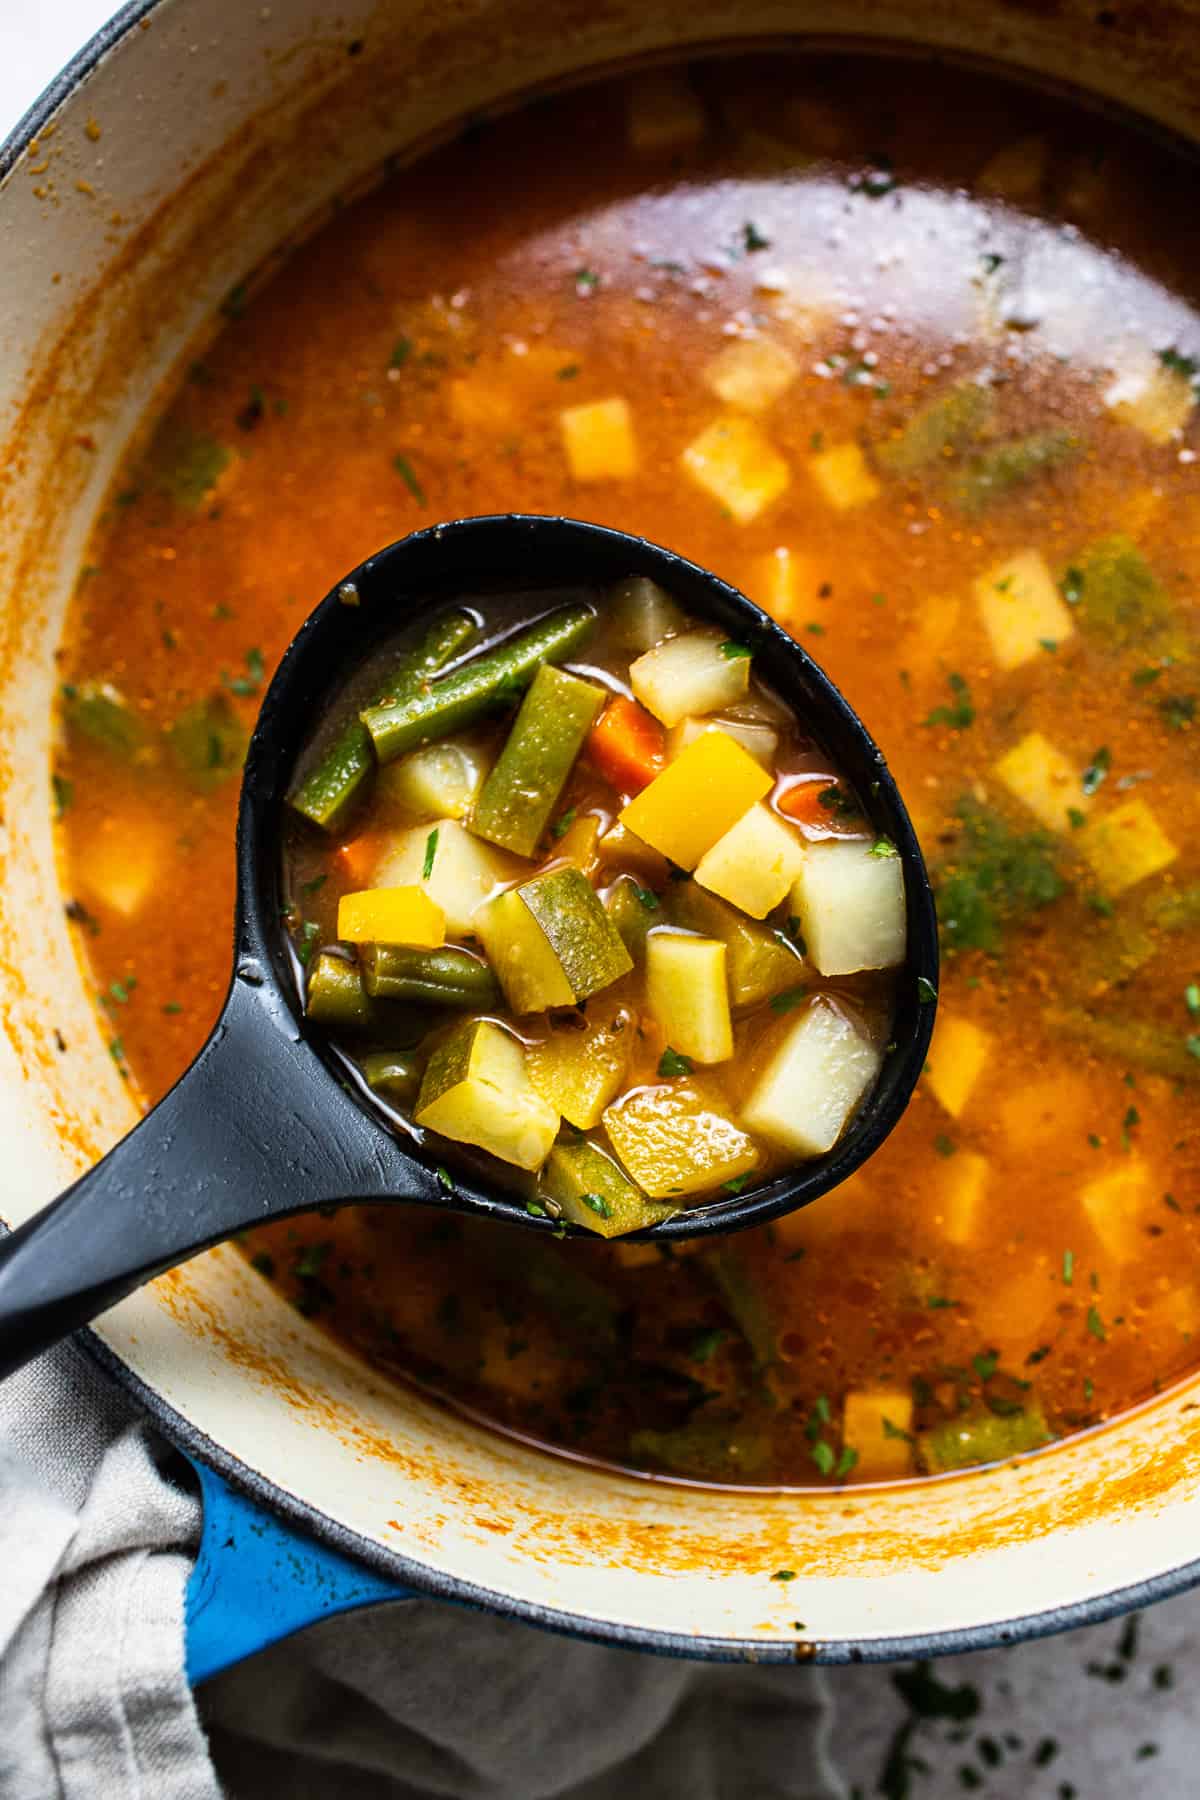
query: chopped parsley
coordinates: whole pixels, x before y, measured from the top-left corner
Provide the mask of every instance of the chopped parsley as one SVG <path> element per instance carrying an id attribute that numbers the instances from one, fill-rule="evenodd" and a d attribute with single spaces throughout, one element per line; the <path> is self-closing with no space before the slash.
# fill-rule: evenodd
<path id="1" fill-rule="evenodd" d="M 835 1456 L 832 1447 L 823 1440 L 819 1440 L 812 1445 L 811 1453 L 813 1461 L 822 1475 L 828 1476 L 834 1473 L 835 1465 Z"/>
<path id="2" fill-rule="evenodd" d="M 1184 991 L 1184 1002 L 1189 1013 L 1194 1016 L 1200 1015 L 1200 983 L 1193 982 L 1188 984 Z"/>
<path id="3" fill-rule="evenodd" d="M 916 983 L 918 998 L 921 1004 L 931 1004 L 937 1001 L 938 991 L 935 985 L 926 977 L 922 975 L 917 977 Z"/>
<path id="4" fill-rule="evenodd" d="M 1073 1251 L 1068 1250 L 1063 1253 L 1062 1272 L 1062 1279 L 1065 1285 L 1072 1285 L 1074 1276 L 1074 1265 L 1075 1259 Z"/>
<path id="5" fill-rule="evenodd" d="M 692 1074 L 693 1064 L 690 1058 L 677 1052 L 672 1047 L 668 1046 L 663 1052 L 658 1065 L 658 1073 L 660 1077 L 668 1079 Z"/>
<path id="6" fill-rule="evenodd" d="M 1172 694 L 1163 696 L 1157 703 L 1157 709 L 1169 729 L 1179 731 L 1184 729 L 1195 721 L 1198 697 L 1194 694 Z"/>
<path id="7" fill-rule="evenodd" d="M 1195 385 L 1200 372 L 1200 363 L 1194 358 L 1181 353 L 1176 347 L 1172 346 L 1157 353 L 1159 362 L 1168 371 L 1179 375 Z"/>
<path id="8" fill-rule="evenodd" d="M 1066 888 L 1055 862 L 1058 846 L 1052 836 L 1039 828 L 1027 833 L 1016 831 L 999 815 L 966 796 L 956 808 L 961 827 L 958 844 L 935 875 L 939 920 L 947 947 L 999 952 L 1003 928 L 1061 897 Z"/>
<path id="9" fill-rule="evenodd" d="M 646 887 L 636 886 L 635 891 L 636 896 L 642 907 L 648 911 L 653 911 L 658 909 L 660 905 L 659 897 L 654 890 Z"/>
<path id="10" fill-rule="evenodd" d="M 557 841 L 564 837 L 575 821 L 576 815 L 576 809 L 572 806 L 551 826 L 551 837 Z"/>
<path id="11" fill-rule="evenodd" d="M 734 640 L 726 640 L 719 646 L 721 655 L 727 660 L 734 661 L 745 659 L 749 659 L 752 655 L 750 648 Z"/>
<path id="12" fill-rule="evenodd" d="M 434 828 L 427 836 L 422 869 L 422 879 L 427 882 L 432 876 L 438 848 L 439 834 L 438 828 Z"/>
<path id="13" fill-rule="evenodd" d="M 927 726 L 942 725 L 955 730 L 967 729 L 973 722 L 976 716 L 967 681 L 961 673 L 952 671 L 946 679 L 954 697 L 952 703 L 937 706 L 931 711 L 923 722 Z"/>
<path id="14" fill-rule="evenodd" d="M 412 354 L 413 346 L 412 341 L 406 336 L 401 336 L 393 346 L 389 360 L 389 368 L 398 370 L 404 367 Z"/>
<path id="15" fill-rule="evenodd" d="M 301 924 L 295 947 L 297 956 L 302 966 L 307 967 L 311 959 L 319 932 L 319 925 L 314 921 L 306 921 Z"/>
<path id="16" fill-rule="evenodd" d="M 808 990 L 806 986 L 800 985 L 774 995 L 769 1002 L 772 1011 L 778 1014 L 785 1014 L 801 1004 L 807 996 Z"/>
<path id="17" fill-rule="evenodd" d="M 721 1186 L 723 1191 L 733 1195 L 739 1194 L 748 1184 L 750 1179 L 749 1175 L 740 1175 L 722 1182 Z"/>
<path id="18" fill-rule="evenodd" d="M 775 1581 L 784 1582 L 789 1582 L 796 1579 L 796 1572 L 790 1569 L 779 1569 L 772 1574 L 771 1579 Z"/>
<path id="19" fill-rule="evenodd" d="M 1100 1341 L 1107 1341 L 1107 1331 L 1097 1307 L 1094 1303 L 1088 1309 L 1086 1324 L 1089 1333 Z"/>
<path id="20" fill-rule="evenodd" d="M 880 859 L 898 858 L 899 853 L 895 845 L 885 838 L 880 838 L 873 844 L 868 852 L 870 856 Z"/>
<path id="21" fill-rule="evenodd" d="M 715 1327 L 698 1331 L 692 1341 L 689 1353 L 692 1360 L 701 1363 L 707 1363 L 731 1334 L 723 1327 Z"/>
<path id="22" fill-rule="evenodd" d="M 61 819 L 70 808 L 73 797 L 73 783 L 56 772 L 51 775 L 51 781 L 56 819 Z"/>
<path id="23" fill-rule="evenodd" d="M 742 227 L 742 242 L 747 254 L 766 250 L 771 248 L 771 240 L 762 233 L 752 221 L 747 221 Z"/>
<path id="24" fill-rule="evenodd" d="M 956 1154 L 957 1146 L 951 1138 L 943 1133 L 935 1135 L 934 1142 L 934 1147 L 937 1154 L 944 1158 L 948 1158 Z"/>
<path id="25" fill-rule="evenodd" d="M 426 495 L 408 457 L 403 452 L 397 452 L 392 459 L 392 466 L 419 505 L 426 505 Z"/>
<path id="26" fill-rule="evenodd" d="M 565 365 L 556 371 L 556 378 L 562 381 L 574 380 L 580 373 L 580 365 L 575 363 Z"/>
<path id="27" fill-rule="evenodd" d="M 222 682 L 233 695 L 245 698 L 255 696 L 261 689 L 265 673 L 265 666 L 262 651 L 257 647 L 251 647 L 244 655 L 245 673 L 230 677 L 227 672 L 222 672 Z"/>
<path id="28" fill-rule="evenodd" d="M 606 1219 L 611 1219 L 613 1215 L 613 1209 L 608 1200 L 598 1193 L 582 1193 L 580 1197 L 580 1202 L 600 1217 Z"/>
<path id="29" fill-rule="evenodd" d="M 861 808 L 856 798 L 839 784 L 835 783 L 822 789 L 817 796 L 818 803 L 837 818 L 849 819 L 861 816 Z"/>
<path id="30" fill-rule="evenodd" d="M 589 297 L 599 285 L 600 278 L 597 272 L 585 267 L 576 270 L 573 278 L 576 294 L 580 297 Z"/>
<path id="31" fill-rule="evenodd" d="M 1060 589 L 1066 602 L 1070 605 L 1078 605 L 1083 596 L 1085 579 L 1083 571 L 1077 567 L 1071 566 L 1066 569 L 1060 584 Z"/>

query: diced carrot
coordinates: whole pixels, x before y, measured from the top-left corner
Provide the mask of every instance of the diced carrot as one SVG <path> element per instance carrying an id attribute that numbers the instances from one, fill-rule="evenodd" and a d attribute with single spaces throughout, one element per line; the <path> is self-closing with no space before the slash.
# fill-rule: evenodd
<path id="1" fill-rule="evenodd" d="M 610 700 L 589 734 L 586 755 L 595 768 L 622 793 L 632 795 L 641 792 L 665 766 L 665 734 L 659 722 L 638 703 L 623 696 L 617 696 Z"/>
<path id="2" fill-rule="evenodd" d="M 369 885 L 380 856 L 382 847 L 379 835 L 374 833 L 364 833 L 338 848 L 337 859 L 347 877 L 361 887 Z"/>
<path id="3" fill-rule="evenodd" d="M 831 784 L 829 778 L 818 780 L 802 781 L 786 790 L 776 801 L 777 809 L 791 819 L 803 825 L 829 824 L 831 816 L 829 809 L 822 804 L 819 797 Z"/>

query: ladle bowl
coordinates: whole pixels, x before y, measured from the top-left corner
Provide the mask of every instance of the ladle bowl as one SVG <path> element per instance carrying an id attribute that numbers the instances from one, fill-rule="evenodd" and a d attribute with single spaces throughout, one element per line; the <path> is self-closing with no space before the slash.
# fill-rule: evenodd
<path id="1" fill-rule="evenodd" d="M 682 1210 L 637 1236 L 669 1241 L 762 1225 L 831 1191 L 873 1154 L 901 1117 L 925 1061 L 936 1005 L 939 948 L 932 891 L 911 823 L 881 752 L 847 701 L 802 647 L 738 590 L 673 552 L 619 531 L 563 518 L 513 514 L 465 519 L 428 528 L 377 552 L 333 588 L 292 639 L 266 694 L 245 763 L 237 835 L 237 895 L 233 974 L 220 1016 L 195 1061 L 160 1103 L 101 1161 L 48 1206 L 0 1242 L 0 1378 L 174 1264 L 239 1232 L 300 1211 L 361 1200 L 406 1202 L 483 1215 L 532 1230 L 564 1230 L 555 1220 L 528 1211 L 524 1197 L 459 1166 L 448 1172 L 445 1147 L 402 1132 L 348 1078 L 334 1051 L 305 1028 L 302 989 L 285 925 L 282 862 L 285 800 L 301 751 L 345 680 L 376 648 L 428 612 L 497 592 L 604 588 L 628 576 L 649 576 L 698 619 L 717 624 L 753 651 L 757 670 L 858 791 L 872 828 L 897 846 L 905 873 L 908 950 L 897 976 L 891 1043 L 877 1082 L 834 1149 L 738 1193 Z"/>

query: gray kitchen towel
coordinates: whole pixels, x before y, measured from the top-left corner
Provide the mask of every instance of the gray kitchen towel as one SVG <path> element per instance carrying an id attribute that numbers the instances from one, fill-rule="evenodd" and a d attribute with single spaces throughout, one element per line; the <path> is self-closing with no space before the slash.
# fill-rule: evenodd
<path id="1" fill-rule="evenodd" d="M 200 1530 L 200 1508 L 183 1462 L 82 1354 L 66 1346 L 0 1385 L 0 1800 L 254 1800 L 274 1792 L 295 1800 L 736 1800 L 845 1800 L 826 1757 L 827 1703 L 819 1671 L 690 1664 L 562 1639 L 501 1619 L 431 1602 L 407 1602 L 327 1621 L 207 1684 L 196 1706 L 183 1674 L 183 1592 Z"/>

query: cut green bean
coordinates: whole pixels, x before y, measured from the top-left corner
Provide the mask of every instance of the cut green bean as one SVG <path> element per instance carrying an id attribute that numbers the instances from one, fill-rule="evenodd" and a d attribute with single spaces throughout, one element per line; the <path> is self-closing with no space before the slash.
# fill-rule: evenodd
<path id="1" fill-rule="evenodd" d="M 422 1060 L 414 1051 L 380 1051 L 367 1054 L 359 1058 L 359 1066 L 369 1087 L 390 1101 L 407 1102 L 415 1097 L 420 1084 Z"/>
<path id="2" fill-rule="evenodd" d="M 543 662 L 526 693 L 507 740 L 482 789 L 474 810 L 473 829 L 476 834 L 518 855 L 533 856 L 605 696 L 604 689 Z"/>
<path id="3" fill-rule="evenodd" d="M 966 461 L 950 486 L 950 495 L 956 505 L 969 514 L 977 514 L 999 499 L 1043 473 L 1065 465 L 1079 457 L 1085 446 L 1079 436 L 1063 428 L 1031 433 L 1026 437 L 992 445 Z"/>
<path id="4" fill-rule="evenodd" d="M 440 680 L 364 710 L 359 716 L 369 732 L 378 760 L 385 763 L 413 747 L 439 739 L 487 714 L 513 703 L 523 693 L 542 664 L 568 653 L 580 644 L 595 622 L 595 611 L 586 605 L 561 609 L 495 649 L 468 662 Z"/>
<path id="5" fill-rule="evenodd" d="M 996 1462 L 1040 1447 L 1054 1440 L 1040 1406 L 1036 1401 L 1030 1401 L 1022 1410 L 1001 1416 L 990 1412 L 944 1422 L 918 1435 L 918 1449 L 927 1469 L 932 1473 Z"/>
<path id="6" fill-rule="evenodd" d="M 315 1023 L 341 1029 L 362 1030 L 369 1024 L 371 1013 L 370 1003 L 364 990 L 361 972 L 358 966 L 345 957 L 323 950 L 314 960 L 309 971 L 306 994 L 306 1016 Z"/>
<path id="7" fill-rule="evenodd" d="M 994 396 L 991 389 L 975 381 L 967 380 L 957 383 L 914 412 L 899 435 L 874 447 L 874 460 L 885 473 L 904 478 L 912 476 L 942 461 L 949 452 L 960 448 L 978 435 L 994 408 Z"/>
<path id="8" fill-rule="evenodd" d="M 167 741 L 170 754 L 181 777 L 191 786 L 201 791 L 207 791 L 240 770 L 244 762 L 250 735 L 224 694 L 215 694 L 185 709 L 168 729 Z"/>
<path id="9" fill-rule="evenodd" d="M 1112 1017 L 1096 1016 L 1082 1008 L 1048 1009 L 1042 1016 L 1047 1029 L 1083 1044 L 1097 1054 L 1110 1058 L 1126 1067 L 1135 1067 L 1179 1081 L 1200 1082 L 1200 1058 L 1190 1049 L 1191 1037 L 1182 1032 L 1177 1035 L 1146 1020 L 1130 1016 Z"/>
<path id="10" fill-rule="evenodd" d="M 115 754 L 131 758 L 145 745 L 146 735 L 144 724 L 116 687 L 106 682 L 88 680 L 77 685 L 65 686 L 62 691 L 64 716 L 69 727 Z"/>
<path id="11" fill-rule="evenodd" d="M 661 1430 L 645 1428 L 631 1434 L 630 1453 L 635 1462 L 648 1461 L 675 1474 L 719 1481 L 734 1481 L 760 1475 L 769 1467 L 772 1451 L 771 1437 L 761 1426 L 749 1425 L 737 1414 L 699 1418 L 672 1429 Z"/>
<path id="12" fill-rule="evenodd" d="M 380 945 L 366 945 L 360 952 L 365 992 L 373 998 L 408 1000 L 435 1006 L 484 1010 L 500 1005 L 500 995 L 496 980 L 487 963 L 465 951 L 454 948 L 423 950 Z"/>
<path id="13" fill-rule="evenodd" d="M 313 770 L 288 797 L 293 809 L 326 831 L 338 830 L 375 763 L 371 737 L 360 719 L 349 720 Z M 402 660 L 394 674 L 388 699 L 420 694 L 428 680 L 470 642 L 478 627 L 466 613 L 454 612 L 435 622 L 415 653 Z"/>

